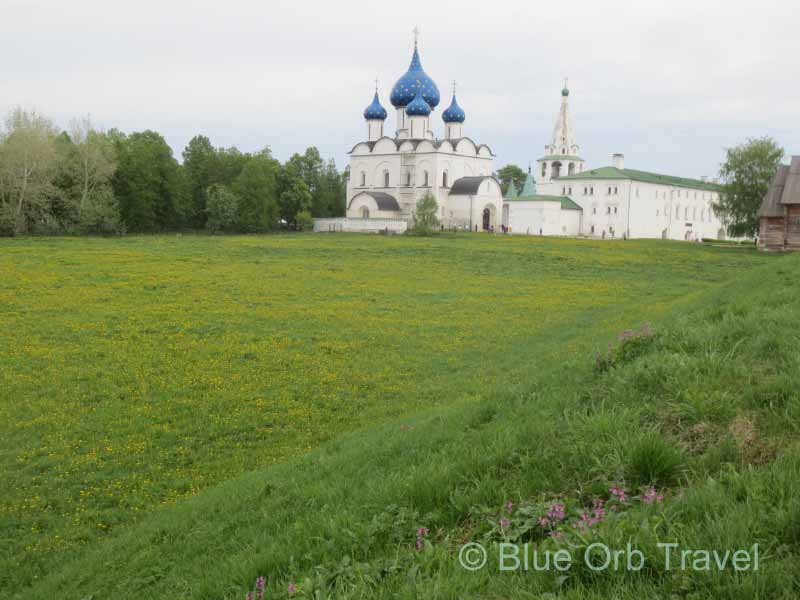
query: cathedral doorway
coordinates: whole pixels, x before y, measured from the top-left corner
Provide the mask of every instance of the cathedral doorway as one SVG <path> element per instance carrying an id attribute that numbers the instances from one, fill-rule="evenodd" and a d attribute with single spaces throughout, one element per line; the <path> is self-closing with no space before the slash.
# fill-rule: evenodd
<path id="1" fill-rule="evenodd" d="M 496 226 L 496 220 L 495 207 L 490 204 L 483 209 L 482 214 L 482 231 L 493 231 Z"/>

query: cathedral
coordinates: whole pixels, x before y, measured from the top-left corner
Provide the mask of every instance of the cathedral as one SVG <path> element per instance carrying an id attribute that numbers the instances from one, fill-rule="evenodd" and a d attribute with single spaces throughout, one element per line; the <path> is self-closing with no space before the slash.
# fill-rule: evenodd
<path id="1" fill-rule="evenodd" d="M 395 111 L 395 132 L 387 132 L 387 111 L 381 103 L 377 88 L 371 102 L 364 111 L 367 139 L 354 145 L 350 153 L 349 178 L 347 188 L 347 220 L 350 229 L 382 230 L 387 228 L 395 230 L 413 222 L 416 202 L 428 192 L 436 199 L 438 219 L 445 227 L 476 231 L 493 230 L 499 226 L 503 202 L 500 184 L 493 174 L 493 153 L 489 146 L 475 141 L 465 134 L 466 113 L 457 101 L 455 87 L 449 106 L 441 112 L 444 134 L 440 139 L 434 132 L 434 114 L 441 101 L 439 88 L 423 69 L 416 40 L 409 68 L 397 81 L 390 92 L 389 100 Z"/>
<path id="2" fill-rule="evenodd" d="M 582 160 L 569 105 L 570 91 L 566 81 L 561 92 L 561 104 L 553 132 L 533 172 L 532 165 L 520 192 L 512 183 L 504 195 L 493 168 L 494 154 L 489 146 L 466 136 L 466 113 L 457 100 L 455 84 L 449 106 L 441 112 L 443 137 L 434 132 L 434 115 L 441 101 L 439 88 L 424 70 L 416 38 L 409 67 L 390 90 L 389 101 L 395 110 L 394 131 L 387 130 L 388 113 L 381 102 L 377 85 L 371 102 L 363 112 L 366 138 L 351 149 L 345 219 L 316 219 L 315 231 L 403 231 L 413 225 L 417 201 L 428 193 L 436 200 L 438 219 L 444 228 L 474 231 L 503 231 L 515 234 L 609 238 L 655 238 L 685 240 L 725 237 L 725 229 L 714 210 L 720 186 L 706 178 L 697 180 L 625 168 L 623 154 L 614 154 L 610 166 L 589 169 Z"/>

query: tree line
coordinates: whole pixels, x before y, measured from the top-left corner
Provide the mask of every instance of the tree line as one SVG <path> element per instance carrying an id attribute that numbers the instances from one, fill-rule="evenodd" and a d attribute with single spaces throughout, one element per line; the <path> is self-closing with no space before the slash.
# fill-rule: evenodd
<path id="1" fill-rule="evenodd" d="M 34 111 L 17 108 L 8 115 L 0 131 L 0 235 L 37 234 L 105 234 L 193 229 L 217 232 L 268 232 L 283 228 L 302 229 L 310 226 L 313 217 L 331 217 L 344 215 L 345 175 L 338 171 L 333 160 L 324 161 L 314 146 L 282 163 L 273 157 L 268 146 L 255 153 L 244 153 L 235 148 L 215 148 L 206 136 L 196 135 L 183 150 L 181 163 L 175 158 L 169 145 L 159 133 L 149 130 L 127 134 L 115 129 L 104 131 L 95 127 L 87 116 L 73 121 L 68 130 L 60 131 L 50 119 Z"/>

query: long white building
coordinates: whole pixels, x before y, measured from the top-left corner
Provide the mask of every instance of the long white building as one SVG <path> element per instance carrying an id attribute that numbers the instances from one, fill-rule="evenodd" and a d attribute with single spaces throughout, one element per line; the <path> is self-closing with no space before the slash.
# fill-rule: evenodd
<path id="1" fill-rule="evenodd" d="M 521 195 L 512 188 L 508 190 L 504 204 L 503 223 L 515 232 L 549 235 L 580 235 L 594 237 L 657 238 L 679 240 L 698 240 L 702 238 L 725 238 L 725 228 L 712 207 L 718 200 L 719 186 L 713 182 L 672 176 L 626 168 L 623 154 L 613 154 L 611 166 L 588 169 L 580 156 L 569 105 L 569 88 L 564 84 L 560 109 L 550 142 L 545 147 L 545 155 L 537 161 L 535 187 L 530 174 Z"/>

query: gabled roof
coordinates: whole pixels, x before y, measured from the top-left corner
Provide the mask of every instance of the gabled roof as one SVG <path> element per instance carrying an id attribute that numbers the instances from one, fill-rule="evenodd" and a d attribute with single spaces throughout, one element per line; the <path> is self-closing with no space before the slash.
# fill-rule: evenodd
<path id="1" fill-rule="evenodd" d="M 788 168 L 788 174 L 784 189 L 783 195 L 781 201 L 782 204 L 800 204 L 800 156 L 793 156 L 789 167 Z"/>
<path id="2" fill-rule="evenodd" d="M 800 204 L 800 156 L 794 156 L 790 165 L 780 165 L 777 170 L 762 201 L 758 216 L 769 217 L 783 217 L 785 212 L 784 205 Z"/>
<path id="3" fill-rule="evenodd" d="M 784 193 L 785 185 L 789 172 L 789 166 L 781 165 L 774 176 L 764 197 L 759 212 L 759 216 L 766 217 L 782 217 L 784 214 L 784 209 L 781 202 Z"/>
<path id="4" fill-rule="evenodd" d="M 559 177 L 554 181 L 566 181 L 595 179 L 610 180 L 630 180 L 649 183 L 696 189 L 707 191 L 719 191 L 720 185 L 693 179 L 666 175 L 630 169 L 619 169 L 615 167 L 602 167 L 596 169 L 586 170 L 581 173 Z"/>
<path id="5" fill-rule="evenodd" d="M 375 201 L 379 209 L 383 211 L 394 211 L 399 212 L 400 208 L 399 204 L 395 198 L 388 193 L 382 192 L 365 191 L 358 194 L 351 200 L 350 204 L 351 206 L 354 199 L 363 194 L 372 197 Z"/>
<path id="6" fill-rule="evenodd" d="M 541 201 L 560 202 L 562 210 L 582 210 L 582 208 L 570 198 L 565 196 L 541 195 L 537 194 L 535 195 L 525 196 L 521 196 L 514 198 L 505 198 L 504 201 L 513 202 L 534 202 Z"/>
<path id="7" fill-rule="evenodd" d="M 481 184 L 488 179 L 495 181 L 500 186 L 499 182 L 494 176 L 470 176 L 457 179 L 453 184 L 450 191 L 450 195 L 473 195 L 477 194 Z"/>

